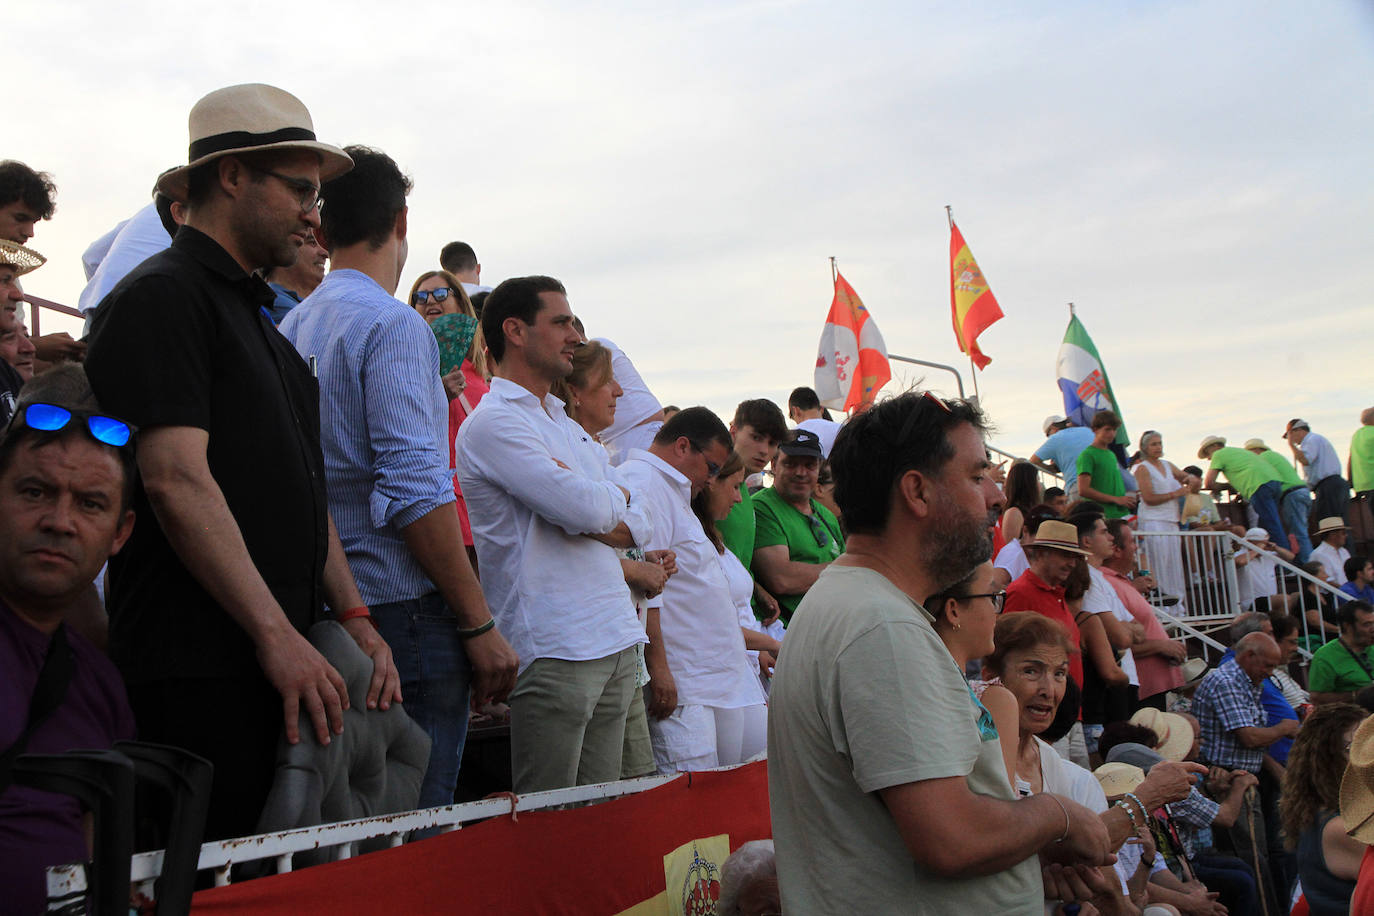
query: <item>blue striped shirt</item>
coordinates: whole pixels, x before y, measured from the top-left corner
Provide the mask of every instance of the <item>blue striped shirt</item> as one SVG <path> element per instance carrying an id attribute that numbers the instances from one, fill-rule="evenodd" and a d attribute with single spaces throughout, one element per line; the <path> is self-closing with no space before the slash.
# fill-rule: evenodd
<path id="1" fill-rule="evenodd" d="M 320 286 L 283 320 L 280 329 L 308 362 L 315 357 L 320 388 L 321 436 L 324 451 L 329 508 L 363 599 L 369 605 L 413 599 L 436 590 L 403 541 L 401 529 L 455 498 L 448 458 L 448 410 L 439 374 L 439 355 L 436 339 L 419 313 L 392 297 L 367 275 L 353 270 L 333 270 Z"/>

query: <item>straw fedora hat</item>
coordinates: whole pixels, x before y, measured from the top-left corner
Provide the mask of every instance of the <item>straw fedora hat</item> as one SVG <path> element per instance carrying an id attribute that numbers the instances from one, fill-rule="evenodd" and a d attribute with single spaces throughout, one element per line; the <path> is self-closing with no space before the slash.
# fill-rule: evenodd
<path id="1" fill-rule="evenodd" d="M 1194 657 L 1186 660 L 1180 667 L 1180 671 L 1186 682 L 1180 686 L 1184 688 L 1200 683 L 1210 669 L 1205 659 Z"/>
<path id="2" fill-rule="evenodd" d="M 1339 798 L 1340 813 L 1345 823 L 1348 834 L 1363 843 L 1374 846 L 1374 717 L 1369 717 L 1357 728 L 1349 750 L 1349 761 L 1341 782 Z"/>
<path id="3" fill-rule="evenodd" d="M 1192 746 L 1194 737 L 1192 727 L 1187 721 L 1177 714 L 1165 712 L 1149 707 L 1144 707 L 1130 717 L 1131 724 L 1142 726 L 1154 732 L 1159 738 L 1156 748 L 1159 754 L 1167 760 L 1182 761 Z"/>
<path id="4" fill-rule="evenodd" d="M 1079 546 L 1078 531 L 1074 525 L 1061 521 L 1045 521 L 1040 525 L 1035 536 L 1035 540 L 1029 546 L 1054 549 L 1087 557 L 1088 552 Z"/>
<path id="5" fill-rule="evenodd" d="M 1135 790 L 1145 780 L 1145 773 L 1140 767 L 1121 762 L 1103 763 L 1093 773 L 1099 782 L 1105 795 L 1109 798 L 1124 795 Z"/>
<path id="6" fill-rule="evenodd" d="M 1227 441 L 1225 437 L 1210 435 L 1203 439 L 1197 454 L 1200 460 L 1207 460 L 1206 451 L 1213 445 L 1225 446 Z"/>
<path id="7" fill-rule="evenodd" d="M 46 262 L 46 258 L 37 252 L 22 245 L 9 240 L 0 239 L 0 263 L 16 268 L 16 276 L 22 276 L 38 268 Z"/>
<path id="8" fill-rule="evenodd" d="M 340 176 L 352 168 L 352 160 L 342 149 L 317 141 L 309 111 L 299 99 L 284 90 L 265 84 L 242 84 L 219 89 L 200 99 L 191 110 L 188 121 L 189 131 L 188 164 L 165 173 L 157 181 L 157 190 L 182 203 L 187 199 L 189 174 L 192 169 L 224 155 L 257 151 L 284 150 L 310 150 L 321 156 L 321 183 Z"/>
<path id="9" fill-rule="evenodd" d="M 1336 516 L 1321 519 L 1315 532 L 1318 537 L 1339 530 L 1349 530 L 1350 526 L 1346 525 L 1343 518 Z"/>
<path id="10" fill-rule="evenodd" d="M 1263 451 L 1268 449 L 1268 447 L 1261 438 L 1251 438 L 1245 442 L 1243 447 L 1247 450 L 1258 449 Z"/>

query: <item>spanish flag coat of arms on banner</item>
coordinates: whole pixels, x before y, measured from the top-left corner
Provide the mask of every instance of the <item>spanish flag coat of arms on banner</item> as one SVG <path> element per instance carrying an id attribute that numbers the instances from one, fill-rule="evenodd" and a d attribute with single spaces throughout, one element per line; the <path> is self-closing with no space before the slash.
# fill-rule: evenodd
<path id="1" fill-rule="evenodd" d="M 978 369 L 984 369 L 992 361 L 978 348 L 977 337 L 989 326 L 1004 316 L 957 225 L 951 222 L 950 256 L 951 260 L 951 303 L 954 332 L 961 351 L 968 355 Z"/>

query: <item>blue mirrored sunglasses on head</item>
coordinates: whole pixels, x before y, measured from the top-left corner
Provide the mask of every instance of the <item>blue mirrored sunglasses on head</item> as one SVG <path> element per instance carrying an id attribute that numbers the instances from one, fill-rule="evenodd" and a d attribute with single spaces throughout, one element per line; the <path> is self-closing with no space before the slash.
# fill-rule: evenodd
<path id="1" fill-rule="evenodd" d="M 11 422 L 20 421 L 31 429 L 42 431 L 57 431 L 66 427 L 75 415 L 84 418 L 89 432 L 97 441 L 116 447 L 121 447 L 129 443 L 135 428 L 124 421 L 109 416 L 70 410 L 56 405 L 35 402 L 22 406 Z"/>
<path id="2" fill-rule="evenodd" d="M 436 303 L 443 303 L 454 292 L 450 288 L 444 287 L 434 290 L 426 291 L 417 291 L 413 296 L 413 304 L 417 304 L 422 305 L 426 304 L 432 295 Z"/>

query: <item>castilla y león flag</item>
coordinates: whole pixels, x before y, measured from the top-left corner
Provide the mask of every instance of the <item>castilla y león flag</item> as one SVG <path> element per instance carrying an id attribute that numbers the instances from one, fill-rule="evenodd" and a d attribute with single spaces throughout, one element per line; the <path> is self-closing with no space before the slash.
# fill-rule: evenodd
<path id="1" fill-rule="evenodd" d="M 977 338 L 989 326 L 1004 316 L 971 252 L 956 224 L 951 224 L 950 261 L 951 303 L 954 332 L 961 351 L 967 354 L 979 369 L 985 368 L 991 361 L 978 347 Z"/>
<path id="2" fill-rule="evenodd" d="M 866 402 L 872 402 L 881 388 L 890 380 L 891 374 L 886 345 L 874 321 L 857 294 L 842 276 L 836 273 L 834 299 L 820 341 L 814 376 L 815 389 L 822 404 L 830 408 L 847 410 Z"/>

